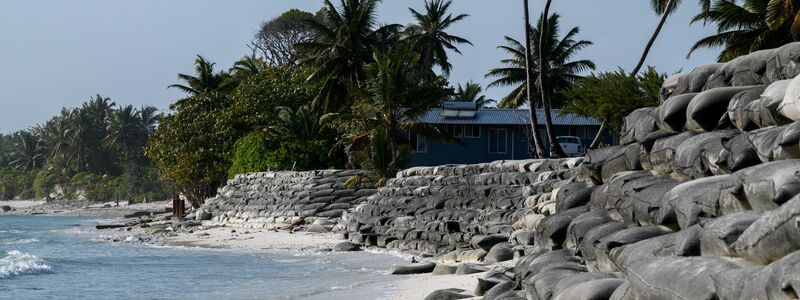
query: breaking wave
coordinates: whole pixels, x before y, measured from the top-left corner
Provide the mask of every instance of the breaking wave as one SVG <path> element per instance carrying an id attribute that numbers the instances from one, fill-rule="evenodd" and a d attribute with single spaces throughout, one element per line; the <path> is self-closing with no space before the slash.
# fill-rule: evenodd
<path id="1" fill-rule="evenodd" d="M 9 251 L 6 256 L 0 259 L 0 279 L 7 279 L 22 275 L 30 275 L 52 273 L 52 267 L 44 262 L 43 260 L 31 254 L 15 251 Z"/>

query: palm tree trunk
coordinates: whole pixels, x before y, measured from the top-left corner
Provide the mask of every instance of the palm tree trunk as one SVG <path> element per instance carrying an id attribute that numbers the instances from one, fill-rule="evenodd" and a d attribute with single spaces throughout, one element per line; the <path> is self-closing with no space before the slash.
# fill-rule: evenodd
<path id="1" fill-rule="evenodd" d="M 653 33 L 646 46 L 638 63 L 635 68 L 631 71 L 630 76 L 632 77 L 637 76 L 643 65 L 655 41 L 659 35 L 668 17 L 670 12 L 669 8 L 671 7 L 673 0 L 669 0 L 666 5 L 666 8 L 664 12 L 661 17 L 657 27 Z"/>
<path id="2" fill-rule="evenodd" d="M 527 98 L 530 108 L 531 134 L 532 144 L 529 140 L 529 149 L 535 149 L 532 158 L 541 158 L 545 157 L 546 153 L 544 150 L 538 130 L 538 118 L 536 115 L 536 102 L 532 97 L 532 87 L 531 60 L 532 58 L 530 46 L 531 45 L 530 38 L 530 26 L 529 15 L 528 0 L 523 0 L 524 6 L 525 36 L 526 74 L 526 86 Z"/>
<path id="3" fill-rule="evenodd" d="M 637 76 L 639 72 L 643 66 L 650 51 L 655 41 L 659 35 L 668 17 L 670 12 L 669 8 L 671 7 L 673 0 L 669 0 L 666 5 L 659 22 L 658 25 L 648 41 L 640 59 L 634 69 L 631 71 L 630 76 L 633 77 Z M 604 120 L 599 130 L 592 143 L 588 148 L 592 149 L 596 148 L 599 144 L 603 135 L 607 129 L 606 123 Z"/>
<path id="4" fill-rule="evenodd" d="M 601 124 L 597 134 L 596 135 L 591 144 L 588 148 L 593 149 L 597 147 L 601 141 L 604 134 L 607 129 L 606 123 L 604 120 Z"/>
<path id="5" fill-rule="evenodd" d="M 550 148 L 550 154 L 553 154 L 559 158 L 566 156 L 557 139 L 555 133 L 552 123 L 552 119 L 547 88 L 546 76 L 545 75 L 548 71 L 548 64 L 545 58 L 548 54 L 544 46 L 544 40 L 547 35 L 547 27 L 550 5 L 551 7 L 552 0 L 548 0 L 544 8 L 540 33 L 539 40 L 539 84 L 541 100 L 541 104 L 544 109 L 545 124 Z"/>

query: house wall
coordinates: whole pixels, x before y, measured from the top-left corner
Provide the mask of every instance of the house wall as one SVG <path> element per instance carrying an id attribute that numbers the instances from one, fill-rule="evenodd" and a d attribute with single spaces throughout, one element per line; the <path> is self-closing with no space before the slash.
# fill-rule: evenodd
<path id="1" fill-rule="evenodd" d="M 526 159 L 530 157 L 528 153 L 528 139 L 527 134 L 529 127 L 521 125 L 480 125 L 480 138 L 469 138 L 465 137 L 459 138 L 462 144 L 447 144 L 437 140 L 427 140 L 427 151 L 413 153 L 408 166 L 432 166 L 448 164 L 471 164 L 503 160 Z M 555 126 L 555 131 L 557 136 L 574 135 L 580 137 L 586 145 L 590 143 L 600 126 Z M 491 128 L 505 129 L 507 133 L 506 145 L 507 151 L 501 154 L 489 153 L 489 132 Z M 542 126 L 540 132 L 545 148 L 549 149 L 546 131 Z"/>

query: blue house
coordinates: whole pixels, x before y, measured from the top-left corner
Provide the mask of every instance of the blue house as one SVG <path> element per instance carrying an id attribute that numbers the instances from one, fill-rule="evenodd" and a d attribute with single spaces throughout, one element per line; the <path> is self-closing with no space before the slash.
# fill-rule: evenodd
<path id="1" fill-rule="evenodd" d="M 439 140 L 430 140 L 418 134 L 408 134 L 413 151 L 409 166 L 428 166 L 450 164 L 470 164 L 502 160 L 529 159 L 528 144 L 530 129 L 529 109 L 497 109 L 493 108 L 477 109 L 474 103 L 466 102 L 445 102 L 442 108 L 433 108 L 418 121 L 433 125 L 461 142 L 449 144 Z M 557 136 L 576 136 L 582 139 L 584 145 L 590 144 L 600 127 L 600 121 L 571 114 L 560 115 L 560 110 L 554 109 L 551 113 L 555 131 Z M 539 129 L 545 148 L 548 149 L 543 110 L 537 110 L 538 124 L 542 125 Z M 613 138 L 607 133 L 605 141 L 610 144 Z"/>

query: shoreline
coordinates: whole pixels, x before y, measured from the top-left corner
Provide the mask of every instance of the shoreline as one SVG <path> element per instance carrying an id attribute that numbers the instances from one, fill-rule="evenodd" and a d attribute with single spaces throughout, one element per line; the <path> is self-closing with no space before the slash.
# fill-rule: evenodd
<path id="1" fill-rule="evenodd" d="M 59 216 L 98 217 L 105 218 L 109 224 L 125 224 L 124 227 L 109 229 L 96 229 L 98 233 L 109 233 L 99 238 L 110 243 L 126 243 L 155 246 L 253 252 L 284 251 L 293 251 L 309 254 L 324 252 L 331 252 L 335 245 L 344 241 L 334 233 L 314 233 L 302 231 L 291 232 L 283 230 L 255 229 L 221 226 L 209 221 L 190 221 L 176 222 L 165 210 L 168 201 L 116 206 L 112 203 L 98 203 L 86 206 L 63 207 L 42 201 L 12 200 L 0 201 L 0 205 L 15 205 L 13 211 L 0 213 L 0 215 L 31 216 Z M 396 275 L 396 281 L 387 287 L 386 299 L 422 299 L 436 290 L 450 288 L 457 288 L 472 292 L 479 278 L 486 272 L 466 275 L 434 275 L 430 274 Z M 415 254 L 407 252 L 387 250 L 383 248 L 371 247 L 361 251 L 373 254 L 400 256 L 409 261 Z M 124 217 L 132 214 L 140 214 L 135 217 Z M 392 270 L 387 268 L 386 274 Z"/>

